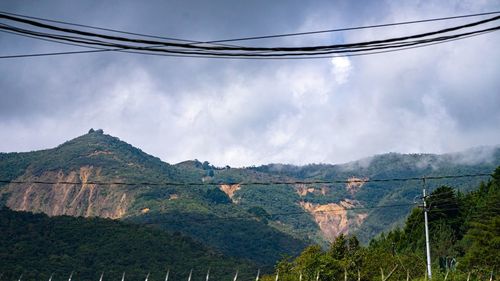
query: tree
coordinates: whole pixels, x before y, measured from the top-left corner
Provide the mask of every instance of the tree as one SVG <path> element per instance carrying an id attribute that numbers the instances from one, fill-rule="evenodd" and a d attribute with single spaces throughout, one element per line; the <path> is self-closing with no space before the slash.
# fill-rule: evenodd
<path id="1" fill-rule="evenodd" d="M 228 197 L 226 193 L 217 188 L 212 188 L 214 189 L 208 189 L 205 193 L 205 198 L 209 199 L 212 202 L 218 204 L 227 204 L 231 203 L 231 199 Z"/>
<path id="2" fill-rule="evenodd" d="M 336 237 L 334 241 L 330 244 L 330 247 L 327 253 L 333 258 L 339 260 L 341 260 L 345 258 L 345 257 L 348 253 L 348 247 L 347 240 L 344 234 L 340 234 L 340 235 Z"/>
<path id="3" fill-rule="evenodd" d="M 303 280 L 314 280 L 319 269 L 322 261 L 322 257 L 323 253 L 320 246 L 316 245 L 307 247 L 295 260 L 296 268 L 296 272 L 301 272 L 304 278 Z"/>
<path id="4" fill-rule="evenodd" d="M 493 179 L 486 184 L 481 185 L 478 191 L 472 195 L 474 199 L 477 208 L 475 212 L 471 217 L 468 224 L 469 228 L 464 237 L 464 243 L 466 246 L 466 253 L 462 261 L 464 267 L 468 269 L 483 269 L 492 270 L 500 265 L 500 237 L 500 166 L 493 175 Z"/>
<path id="5" fill-rule="evenodd" d="M 256 206 L 257 207 L 252 207 L 247 210 L 247 212 L 253 215 L 264 223 L 267 224 L 269 219 L 271 218 L 270 214 L 264 209 Z"/>

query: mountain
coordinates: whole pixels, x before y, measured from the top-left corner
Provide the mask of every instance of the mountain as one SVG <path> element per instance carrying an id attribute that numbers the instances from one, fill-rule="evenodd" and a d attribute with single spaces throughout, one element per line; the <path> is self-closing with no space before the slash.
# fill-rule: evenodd
<path id="1" fill-rule="evenodd" d="M 17 280 L 22 273 L 22 280 L 49 280 L 50 275 L 54 274 L 52 280 L 66 280 L 73 271 L 73 280 L 97 280 L 102 273 L 105 280 L 120 280 L 125 271 L 126 280 L 142 280 L 149 272 L 151 280 L 162 280 L 170 269 L 170 279 L 179 280 L 187 278 L 191 269 L 193 269 L 193 278 L 202 279 L 210 267 L 212 278 L 216 280 L 229 280 L 238 269 L 241 276 L 250 279 L 258 270 L 249 261 L 229 258 L 190 239 L 177 234 L 171 234 L 155 229 L 108 219 L 61 216 L 49 217 L 43 214 L 34 214 L 26 212 L 17 212 L 2 208 L 0 216 L 0 270 L 3 280 Z"/>
<path id="2" fill-rule="evenodd" d="M 284 255 L 296 255 L 311 243 L 327 244 L 341 234 L 356 233 L 363 243 L 382 232 L 402 224 L 410 211 L 415 197 L 421 196 L 422 180 L 378 181 L 382 179 L 399 179 L 429 177 L 446 175 L 489 174 L 500 164 L 500 149 L 488 147 L 457 153 L 441 155 L 425 154 L 384 154 L 341 165 L 317 164 L 302 166 L 275 164 L 245 168 L 213 167 L 210 163 L 193 160 L 171 165 L 99 130 L 92 130 L 88 133 L 52 149 L 23 153 L 0 153 L 0 180 L 4 180 L 0 187 L 0 204 L 15 210 L 47 213 L 51 216 L 63 215 L 110 218 L 132 223 L 148 225 L 171 233 L 178 232 L 230 256 L 247 259 L 260 266 L 271 266 Z M 442 185 L 448 185 L 463 191 L 469 190 L 487 177 L 428 179 L 426 187 L 432 191 Z M 309 183 L 316 180 L 323 183 Z"/>
<path id="3" fill-rule="evenodd" d="M 433 280 L 471 280 L 494 279 L 500 260 L 500 188 L 500 166 L 487 181 L 482 183 L 469 192 L 459 193 L 451 187 L 440 187 L 431 192 L 427 198 L 428 210 L 428 223 L 430 254 L 430 263 Z M 282 259 L 275 267 L 280 276 L 280 280 L 298 280 L 300 275 L 305 280 L 316 280 L 319 274 L 323 280 L 377 280 L 384 279 L 384 271 L 394 280 L 402 280 L 406 279 L 421 280 L 426 279 L 426 243 L 424 233 L 424 217 L 422 208 L 415 207 L 402 226 L 380 235 L 370 241 L 369 245 L 361 245 L 355 236 L 337 236 L 325 251 L 316 245 L 308 247 L 296 259 Z M 262 277 L 263 281 L 275 280 L 273 275 Z"/>
<path id="4" fill-rule="evenodd" d="M 308 243 L 268 225 L 265 221 L 254 217 L 238 204 L 233 204 L 230 198 L 216 185 L 201 185 L 206 173 L 202 166 L 197 169 L 196 162 L 173 165 L 167 164 L 116 138 L 105 134 L 100 130 L 92 131 L 52 149 L 25 153 L 12 153 L 0 154 L 0 178 L 19 182 L 0 185 L 0 203 L 14 210 L 46 213 L 51 216 L 67 215 L 74 216 L 111 218 L 154 226 L 172 233 L 179 232 L 230 256 L 252 260 L 259 266 L 271 265 L 284 254 L 294 255 L 299 253 Z M 173 182 L 192 182 L 201 184 L 189 186 L 162 184 Z M 239 217 L 235 220 L 227 219 L 231 217 Z"/>
<path id="5" fill-rule="evenodd" d="M 330 240 L 340 233 L 355 233 L 362 242 L 367 242 L 381 232 L 402 224 L 412 207 L 400 205 L 413 203 L 416 197 L 422 196 L 423 180 L 397 181 L 376 181 L 382 179 L 400 179 L 460 175 L 491 174 L 500 163 L 500 147 L 478 147 L 461 152 L 440 155 L 430 154 L 405 154 L 391 153 L 379 155 L 353 162 L 339 165 L 317 164 L 301 166 L 274 164 L 257 167 L 253 170 L 270 174 L 289 177 L 303 181 L 324 181 L 347 180 L 347 184 L 297 186 L 296 189 L 303 201 L 308 201 L 311 211 L 326 209 L 340 209 L 335 216 L 324 216 L 320 213 L 315 219 L 324 235 L 331 233 Z M 470 191 L 482 181 L 488 179 L 488 176 L 474 177 L 431 179 L 426 180 L 426 188 L 432 190 L 444 185 L 450 186 L 463 192 Z M 361 208 L 345 215 L 341 209 Z M 376 207 L 397 205 L 393 207 L 381 208 Z"/>

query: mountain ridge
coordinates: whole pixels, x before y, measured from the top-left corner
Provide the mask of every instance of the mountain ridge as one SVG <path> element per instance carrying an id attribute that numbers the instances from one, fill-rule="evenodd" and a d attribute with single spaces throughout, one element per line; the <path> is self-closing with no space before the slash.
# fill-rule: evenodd
<path id="1" fill-rule="evenodd" d="M 428 156 L 448 157 L 455 158 L 458 156 L 469 155 L 473 152 L 481 154 L 486 150 L 490 150 L 489 157 L 486 155 L 477 159 L 479 163 L 491 161 L 493 160 L 491 154 L 497 153 L 500 148 L 500 144 L 494 145 L 480 145 L 466 148 L 466 149 L 443 153 L 432 153 L 424 152 L 414 153 L 416 152 L 407 153 L 392 151 L 375 154 L 371 156 L 362 157 L 358 159 L 350 161 L 335 163 L 321 162 L 317 163 L 315 162 L 303 164 L 295 164 L 275 162 L 266 164 L 234 167 L 224 164 L 221 166 L 211 166 L 220 169 L 229 167 L 243 169 L 266 166 L 290 166 L 294 167 L 315 166 L 322 166 L 326 165 L 335 166 L 339 166 L 350 165 L 361 162 L 368 163 L 374 158 L 387 155 L 405 155 Z M 102 129 L 90 129 L 88 133 L 62 143 L 54 147 L 40 149 L 27 151 L 14 152 L 16 151 L 4 152 L 0 152 L 0 157 L 8 155 L 18 155 L 36 153 L 41 153 L 53 150 L 69 144 L 78 139 L 85 138 L 92 134 L 100 135 L 105 139 L 119 141 L 149 157 L 154 158 L 165 164 L 173 166 L 181 166 L 184 164 L 198 165 L 196 163 L 201 164 L 205 162 L 209 163 L 208 159 L 204 160 L 192 159 L 183 160 L 176 163 L 171 163 L 144 151 L 125 142 L 117 137 L 106 134 Z M 485 158 L 491 158 L 486 160 Z"/>
<path id="2" fill-rule="evenodd" d="M 179 232 L 211 247 L 222 250 L 239 258 L 253 258 L 259 265 L 272 265 L 283 253 L 298 254 L 307 244 L 254 218 L 228 223 L 210 222 L 214 219 L 231 216 L 248 216 L 247 211 L 225 199 L 225 194 L 216 187 L 210 186 L 196 186 L 190 187 L 149 185 L 158 182 L 197 182 L 201 184 L 206 172 L 202 169 L 181 170 L 177 167 L 163 162 L 158 158 L 148 155 L 117 138 L 95 131 L 69 141 L 53 149 L 30 153 L 1 155 L 0 160 L 0 178 L 25 182 L 21 184 L 5 184 L 0 187 L 0 202 L 13 210 L 45 213 L 50 215 L 93 216 L 126 220 L 135 223 L 145 223 L 170 232 Z M 188 223 L 183 223 L 182 218 L 201 219 L 205 223 L 198 223 L 195 229 Z M 93 182 L 138 183 L 133 185 L 108 184 L 97 184 Z M 240 234 L 244 231 L 254 230 L 252 236 Z M 219 231 L 226 227 L 233 228 L 233 232 Z M 270 241 L 274 241 L 272 247 L 263 247 Z M 32 183 L 33 182 L 57 182 L 54 184 Z M 161 218 L 159 222 L 150 218 Z M 230 249 L 225 245 L 235 245 Z M 244 250 L 237 251 L 236 247 Z"/>
<path id="3" fill-rule="evenodd" d="M 172 165 L 99 130 L 91 132 L 66 142 L 52 149 L 31 152 L 0 154 L 0 179 L 9 179 L 0 186 L 0 204 L 18 210 L 45 213 L 51 215 L 94 216 L 124 220 L 140 224 L 147 224 L 166 231 L 178 232 L 235 257 L 252 259 L 259 265 L 271 265 L 284 254 L 295 255 L 312 242 L 326 245 L 339 234 L 357 234 L 364 243 L 379 233 L 401 224 L 408 213 L 413 199 L 421 193 L 421 183 L 412 181 L 398 182 L 373 182 L 369 179 L 413 178 L 422 176 L 491 173 L 500 162 L 500 147 L 491 148 L 492 157 L 490 162 L 454 161 L 475 159 L 461 156 L 469 153 L 447 155 L 390 153 L 343 164 L 314 164 L 302 166 L 272 164 L 246 168 L 216 167 L 206 161 L 188 160 Z M 441 185 L 449 185 L 466 191 L 479 183 L 480 178 L 429 180 L 427 188 L 434 189 Z M 387 209 L 379 207 L 399 203 L 400 207 Z M 296 184 L 271 184 L 274 182 L 299 182 Z M 306 183 L 315 181 L 332 182 L 322 184 Z M 244 182 L 261 184 L 229 185 Z M 22 183 L 14 184 L 7 182 L 13 179 Z M 133 183 L 128 185 L 98 183 Z M 169 182 L 189 184 L 168 185 Z M 41 181 L 55 184 L 35 183 Z M 323 215 L 319 211 L 332 213 Z M 346 184 L 336 183 L 339 179 Z"/>

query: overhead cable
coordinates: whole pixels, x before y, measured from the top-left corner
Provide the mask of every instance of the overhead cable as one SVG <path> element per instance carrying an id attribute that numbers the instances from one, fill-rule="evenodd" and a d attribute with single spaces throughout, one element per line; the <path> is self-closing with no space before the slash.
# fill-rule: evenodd
<path id="1" fill-rule="evenodd" d="M 243 37 L 239 38 L 221 39 L 206 41 L 198 41 L 190 39 L 183 39 L 146 34 L 94 26 L 63 21 L 44 18 L 12 13 L 4 11 L 0 11 L 1 13 L 13 16 L 50 22 L 87 28 L 98 30 L 113 32 L 131 35 L 162 39 L 202 44 L 231 42 L 273 38 L 284 37 L 308 35 L 315 34 L 339 32 L 357 30 L 406 25 L 431 22 L 452 20 L 465 18 L 485 16 L 489 15 L 500 14 L 500 11 L 495 11 L 452 16 L 433 18 L 407 21 L 370 25 L 351 27 L 347 27 L 331 29 L 310 31 L 278 34 Z"/>
<path id="2" fill-rule="evenodd" d="M 110 49 L 95 47 L 87 47 L 94 49 L 91 51 L 73 51 L 61 52 L 39 53 L 23 54 L 0 56 L 0 59 L 37 57 L 80 54 L 106 52 L 113 51 L 117 52 L 135 54 L 166 57 L 191 58 L 229 59 L 234 60 L 291 60 L 329 59 L 339 57 L 353 57 L 383 54 L 426 47 L 474 37 L 492 32 L 494 31 L 488 31 L 462 37 L 424 44 L 414 46 L 397 48 L 388 50 L 376 51 L 359 53 L 347 54 L 329 55 L 309 57 L 275 57 L 271 58 L 251 57 L 227 57 L 221 56 L 199 55 L 184 55 L 170 54 L 150 53 L 137 51 L 133 51 L 117 48 Z M 54 42 L 84 47 L 80 45 L 54 41 Z M 53 41 L 54 40 L 32 37 L 32 38 L 49 41 Z M 13 34 L 30 37 L 29 35 L 17 34 L 12 31 Z M 0 30 L 0 32 L 4 32 L 11 33 L 7 31 Z"/>
<path id="3" fill-rule="evenodd" d="M 316 56 L 322 56 L 334 54 L 349 55 L 388 50 L 395 50 L 457 39 L 499 30 L 500 26 L 496 26 L 488 28 L 455 34 L 447 34 L 460 30 L 474 27 L 498 20 L 500 16 L 470 23 L 429 32 L 400 37 L 352 43 L 295 47 L 282 46 L 278 47 L 259 47 L 225 46 L 210 44 L 199 45 L 166 41 L 159 41 L 142 38 L 132 38 L 102 34 L 60 27 L 0 13 L 0 19 L 10 20 L 18 23 L 27 24 L 38 28 L 51 30 L 58 33 L 43 32 L 4 24 L 0 24 L 0 30 L 12 32 L 19 34 L 74 44 L 93 48 L 97 47 L 109 50 L 116 48 L 118 49 L 113 51 L 138 51 L 142 53 L 163 53 L 171 55 L 203 57 L 272 58 L 270 59 L 284 57 L 288 58 L 301 57 L 312 58 Z M 11 58 L 16 55 L 11 55 L 4 58 Z"/>
<path id="4" fill-rule="evenodd" d="M 421 180 L 425 177 L 410 177 L 408 178 L 369 179 L 331 180 L 280 181 L 244 182 L 134 182 L 136 183 L 119 181 L 89 181 L 85 182 L 79 181 L 51 181 L 29 180 L 10 180 L 0 179 L 0 183 L 9 184 L 47 184 L 52 185 L 56 184 L 61 185 L 79 185 L 83 184 L 96 185 L 106 185 L 129 186 L 208 186 L 231 185 L 259 185 L 263 186 L 276 185 L 303 185 L 326 184 L 342 184 L 357 183 L 390 182 L 422 181 Z M 488 173 L 479 173 L 475 174 L 452 175 L 432 176 L 425 176 L 426 180 L 457 179 L 457 178 L 488 177 L 492 175 Z"/>
<path id="5" fill-rule="evenodd" d="M 12 16 L 0 13 L 0 19 L 4 19 L 26 24 L 40 28 L 77 35 L 121 42 L 136 43 L 142 44 L 184 48 L 192 50 L 231 51 L 277 51 L 292 52 L 301 51 L 299 52 L 310 51 L 327 50 L 365 46 L 382 43 L 388 43 L 421 38 L 456 31 L 461 29 L 468 28 L 495 21 L 500 19 L 500 15 L 487 19 L 470 23 L 429 32 L 412 35 L 386 39 L 372 40 L 372 41 L 343 44 L 291 47 L 282 46 L 280 47 L 248 47 L 238 46 L 234 47 L 226 46 L 197 45 L 164 41 L 149 40 L 144 38 L 132 38 L 96 33 L 50 25 L 35 21 Z M 18 28 L 17 31 L 31 32 L 35 34 L 34 32 L 26 29 Z M 47 36 L 60 37 L 61 35 L 44 33 Z M 114 44 L 110 41 L 101 43 L 107 45 Z M 1 26 L 2 29 L 13 30 L 9 27 Z M 138 46 L 127 46 L 132 48 Z M 80 38 L 87 40 L 89 38 Z"/>

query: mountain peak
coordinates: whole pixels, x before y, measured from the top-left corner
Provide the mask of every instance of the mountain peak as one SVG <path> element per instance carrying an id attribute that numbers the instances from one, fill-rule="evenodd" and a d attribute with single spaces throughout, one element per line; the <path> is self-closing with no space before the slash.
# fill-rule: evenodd
<path id="1" fill-rule="evenodd" d="M 98 134 L 102 134 L 105 132 L 101 129 L 94 130 L 92 127 L 88 132 L 88 134 L 96 133 Z"/>
<path id="2" fill-rule="evenodd" d="M 104 133 L 103 129 L 90 129 L 86 134 L 79 136 L 60 145 L 52 149 L 37 151 L 26 155 L 23 161 L 27 163 L 23 166 L 30 166 L 31 170 L 34 174 L 39 175 L 44 171 L 62 171 L 66 173 L 73 171 L 77 171 L 82 167 L 89 167 L 102 168 L 103 174 L 118 175 L 132 175 L 139 176 L 141 170 L 155 171 L 156 174 L 162 174 L 167 176 L 173 173 L 170 165 L 162 161 L 158 158 L 148 154 L 137 148 L 123 141 L 118 138 Z"/>
<path id="3" fill-rule="evenodd" d="M 82 157 L 89 156 L 94 153 L 104 151 L 112 151 L 118 153 L 133 150 L 140 150 L 127 143 L 122 141 L 118 138 L 110 135 L 104 134 L 104 131 L 100 129 L 96 130 L 90 129 L 88 133 L 77 137 L 71 140 L 65 142 L 55 148 L 56 151 L 71 153 L 75 157 Z"/>

